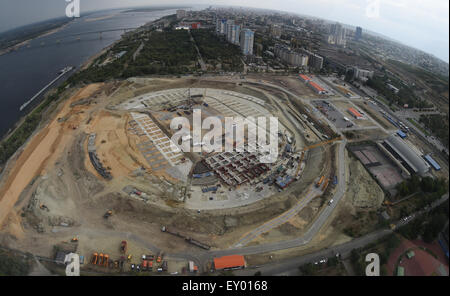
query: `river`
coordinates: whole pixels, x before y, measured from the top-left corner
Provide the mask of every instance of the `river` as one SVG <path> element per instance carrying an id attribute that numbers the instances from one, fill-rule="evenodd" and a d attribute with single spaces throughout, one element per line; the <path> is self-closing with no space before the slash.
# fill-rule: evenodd
<path id="1" fill-rule="evenodd" d="M 9 53 L 0 56 L 0 138 L 5 135 L 22 116 L 41 101 L 42 97 L 38 98 L 24 110 L 20 111 L 20 106 L 31 98 L 51 81 L 57 77 L 59 71 L 67 66 L 74 66 L 78 68 L 91 57 L 121 38 L 123 31 L 107 31 L 125 28 L 136 28 L 167 15 L 176 14 L 176 9 L 137 12 L 124 10 L 116 10 L 97 12 L 76 19 L 60 30 L 52 34 L 40 37 L 30 41 L 28 45 L 23 46 L 19 50 Z M 62 83 L 71 74 L 68 74 L 62 78 L 55 85 Z M 102 33 L 101 38 L 99 33 L 84 33 L 106 31 Z"/>

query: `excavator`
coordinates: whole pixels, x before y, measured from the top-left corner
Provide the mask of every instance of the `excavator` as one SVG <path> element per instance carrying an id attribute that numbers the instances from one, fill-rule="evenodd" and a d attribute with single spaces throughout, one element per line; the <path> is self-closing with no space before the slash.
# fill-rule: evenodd
<path id="1" fill-rule="evenodd" d="M 96 265 L 98 261 L 98 253 L 94 253 L 92 257 L 91 262 L 93 265 Z"/>
<path id="2" fill-rule="evenodd" d="M 120 252 L 123 254 L 125 254 L 127 251 L 127 240 L 126 242 L 125 240 L 121 242 L 120 248 Z"/>
<path id="3" fill-rule="evenodd" d="M 106 253 L 103 257 L 103 264 L 101 264 L 105 267 L 108 267 L 109 259 L 109 255 L 107 254 Z"/>
<path id="4" fill-rule="evenodd" d="M 104 215 L 103 217 L 106 219 L 108 219 L 111 215 L 112 217 L 112 210 L 108 210 Z"/>

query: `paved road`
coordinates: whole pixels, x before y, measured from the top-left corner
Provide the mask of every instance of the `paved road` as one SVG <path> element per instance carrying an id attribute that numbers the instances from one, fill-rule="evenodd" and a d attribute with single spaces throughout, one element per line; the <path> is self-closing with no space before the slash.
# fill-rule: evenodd
<path id="1" fill-rule="evenodd" d="M 311 200 L 323 193 L 318 189 L 312 186 L 304 198 L 299 201 L 296 206 L 295 206 L 281 215 L 274 219 L 269 221 L 258 227 L 244 236 L 240 241 L 232 247 L 241 247 L 246 245 L 255 239 L 262 234 L 267 232 L 287 222 L 291 219 L 307 206 Z"/>
<path id="2" fill-rule="evenodd" d="M 234 274 L 240 276 L 254 275 L 255 272 L 260 271 L 262 274 L 267 276 L 272 275 L 279 275 L 292 274 L 298 271 L 298 267 L 310 263 L 316 262 L 324 258 L 334 257 L 338 253 L 343 257 L 348 256 L 353 249 L 361 248 L 371 243 L 376 241 L 392 232 L 392 230 L 381 230 L 356 239 L 344 244 L 321 250 L 320 251 L 296 258 L 291 258 L 267 264 L 254 268 L 248 268 L 243 270 L 235 271 Z"/>
<path id="3" fill-rule="evenodd" d="M 382 229 L 340 245 L 328 248 L 303 256 L 295 258 L 291 258 L 271 263 L 256 267 L 252 267 L 234 272 L 237 275 L 252 275 L 259 270 L 264 275 L 279 275 L 294 274 L 298 271 L 298 267 L 308 263 L 316 262 L 324 258 L 329 258 L 335 256 L 338 252 L 342 258 L 346 258 L 353 249 L 362 248 L 394 232 L 390 229 Z M 449 194 L 447 193 L 438 200 L 432 203 L 430 207 L 411 215 L 409 219 L 403 219 L 394 224 L 396 229 L 404 226 L 410 223 L 419 216 L 437 207 L 448 200 Z"/>

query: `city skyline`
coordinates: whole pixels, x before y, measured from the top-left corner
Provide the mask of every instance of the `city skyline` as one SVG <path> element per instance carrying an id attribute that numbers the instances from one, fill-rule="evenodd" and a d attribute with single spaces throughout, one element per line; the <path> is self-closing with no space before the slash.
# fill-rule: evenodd
<path id="1" fill-rule="evenodd" d="M 449 63 L 449 54 L 448 50 L 449 44 L 449 2 L 442 0 L 433 0 L 429 1 L 417 0 L 412 1 L 372 0 L 365 1 L 353 0 L 334 1 L 328 0 L 318 0 L 312 5 L 307 0 L 284 0 L 280 1 L 268 0 L 262 1 L 250 0 L 245 2 L 246 7 L 280 10 L 285 10 L 293 13 L 335 21 L 354 26 L 359 26 L 366 30 L 378 33 L 409 46 L 425 51 Z M 64 0 L 46 0 L 45 4 L 39 3 L 31 3 L 25 0 L 5 0 L 0 13 L 0 32 L 24 25 L 64 15 L 65 8 L 67 4 Z M 178 1 L 167 1 L 157 0 L 153 1 L 137 0 L 120 1 L 116 0 L 108 1 L 104 0 L 86 1 L 81 0 L 81 12 L 85 12 L 106 9 L 142 6 L 163 6 L 220 5 L 241 7 L 242 2 L 234 0 L 226 1 L 219 0 L 217 1 L 199 0 L 189 3 Z"/>

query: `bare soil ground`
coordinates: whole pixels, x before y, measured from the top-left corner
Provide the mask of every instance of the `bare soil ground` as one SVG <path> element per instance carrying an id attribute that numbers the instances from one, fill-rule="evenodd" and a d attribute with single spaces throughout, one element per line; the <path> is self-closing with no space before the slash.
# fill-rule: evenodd
<path id="1" fill-rule="evenodd" d="M 4 222 L 9 212 L 23 190 L 33 179 L 44 171 L 44 167 L 47 161 L 52 157 L 56 157 L 62 151 L 58 148 L 65 145 L 60 142 L 65 140 L 64 131 L 64 127 L 58 122 L 58 118 L 66 117 L 71 115 L 70 104 L 84 96 L 88 96 L 97 90 L 99 85 L 94 84 L 88 86 L 66 102 L 56 118 L 47 126 L 42 129 L 25 148 L 18 159 L 14 164 L 14 169 L 8 176 L 7 180 L 0 190 L 0 225 Z"/>
<path id="2" fill-rule="evenodd" d="M 192 87 L 211 87 L 232 90 L 267 99 L 261 92 L 231 83 L 222 83 L 215 81 L 198 81 L 194 79 L 150 79 L 137 83 L 129 82 L 88 85 L 65 102 L 50 123 L 34 136 L 14 163 L 0 192 L 0 216 L 4 221 L 0 242 L 41 255 L 51 256 L 52 246 L 64 241 L 68 241 L 75 236 L 79 238 L 78 250 L 88 258 L 94 252 L 104 252 L 118 257 L 118 245 L 123 238 L 132 241 L 131 251 L 136 255 L 147 250 L 154 252 L 164 248 L 174 252 L 199 250 L 182 240 L 160 231 L 162 225 L 177 228 L 184 234 L 209 244 L 214 248 L 225 248 L 236 242 L 244 233 L 277 216 L 293 206 L 306 188 L 321 174 L 324 166 L 329 166 L 329 159 L 320 148 L 312 150 L 301 180 L 283 193 L 245 207 L 198 213 L 168 202 L 170 187 L 157 176 L 145 173 L 140 176 L 133 175 L 133 171 L 146 164 L 136 147 L 135 138 L 126 133 L 128 115 L 107 108 L 142 93 L 169 88 Z M 309 219 L 316 214 L 322 201 L 316 200 L 289 223 L 269 234 L 275 238 L 293 237 L 301 233 Z M 87 135 L 93 132 L 97 133 L 96 147 L 100 160 L 111 169 L 113 180 L 108 182 L 99 176 L 88 159 L 87 150 Z M 131 197 L 122 191 L 127 184 L 149 193 L 151 202 L 147 203 Z M 108 210 L 113 210 L 113 216 L 105 220 L 102 215 Z M 88 99 L 84 104 L 70 105 L 84 99 Z M 324 238 L 330 239 L 324 235 L 319 241 L 321 245 Z"/>

